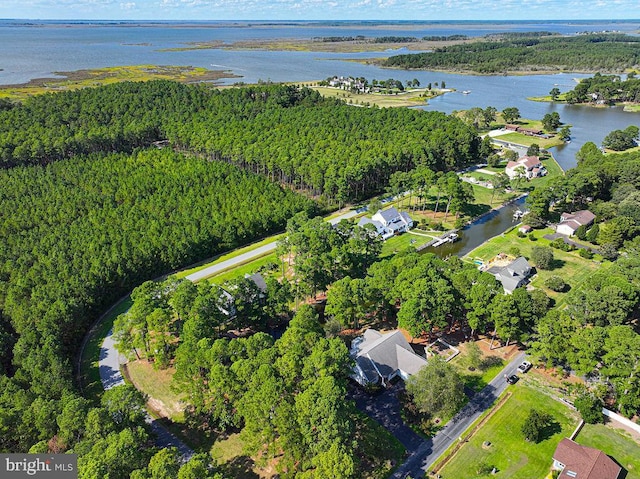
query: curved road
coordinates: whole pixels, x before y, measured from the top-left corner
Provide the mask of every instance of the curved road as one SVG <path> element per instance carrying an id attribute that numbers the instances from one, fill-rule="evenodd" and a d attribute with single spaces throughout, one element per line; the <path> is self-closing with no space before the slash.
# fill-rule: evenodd
<path id="1" fill-rule="evenodd" d="M 110 330 L 102 343 L 99 355 L 99 372 L 104 391 L 116 386 L 125 384 L 121 370 L 121 366 L 126 363 L 126 359 L 116 350 L 112 330 Z M 214 275 L 219 272 L 255 259 L 275 250 L 278 241 L 274 241 L 260 247 L 219 263 L 210 266 L 202 270 L 187 276 L 186 279 L 195 282 Z M 156 443 L 161 447 L 176 447 L 184 460 L 189 460 L 194 453 L 191 449 L 150 416 L 148 414 L 146 420 L 150 424 L 157 437 Z M 348 219 L 358 215 L 358 211 L 351 210 L 330 220 L 330 224 L 336 224 L 343 219 Z"/>
<path id="2" fill-rule="evenodd" d="M 424 477 L 440 456 L 455 442 L 459 440 L 463 434 L 480 415 L 491 406 L 509 385 L 505 382 L 504 375 L 509 376 L 516 373 L 517 366 L 524 360 L 525 353 L 520 353 L 512 359 L 510 363 L 484 388 L 478 393 L 474 395 L 467 405 L 434 436 L 424 441 L 416 447 L 404 463 L 389 478 L 394 479 L 404 479 L 408 476 L 415 478 Z"/>

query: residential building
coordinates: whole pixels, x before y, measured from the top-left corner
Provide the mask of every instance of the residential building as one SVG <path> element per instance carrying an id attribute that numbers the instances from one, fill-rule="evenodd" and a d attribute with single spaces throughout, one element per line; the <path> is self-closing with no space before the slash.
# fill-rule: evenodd
<path id="1" fill-rule="evenodd" d="M 519 176 L 521 171 L 527 179 L 545 176 L 547 173 L 538 156 L 524 156 L 516 161 L 509 161 L 505 168 L 505 172 L 509 178 L 513 180 Z"/>
<path id="2" fill-rule="evenodd" d="M 412 227 L 414 222 L 406 212 L 400 212 L 394 207 L 384 210 L 379 210 L 373 215 L 371 219 L 367 218 L 362 218 L 357 225 L 362 226 L 373 223 L 379 235 L 385 240 L 397 234 L 400 234 L 407 231 Z"/>
<path id="3" fill-rule="evenodd" d="M 620 477 L 622 469 L 618 464 L 600 450 L 580 445 L 565 437 L 558 445 L 553 456 L 553 469 L 561 471 L 557 479 L 616 479 Z"/>
<path id="4" fill-rule="evenodd" d="M 572 213 L 563 213 L 561 216 L 560 221 L 556 227 L 556 232 L 562 234 L 569 236 L 573 236 L 579 227 L 582 226 L 588 227 L 592 225 L 596 217 L 593 213 L 588 210 L 582 210 Z"/>
<path id="5" fill-rule="evenodd" d="M 350 353 L 355 362 L 354 368 L 351 377 L 362 385 L 375 384 L 380 382 L 384 385 L 388 384 L 393 378 L 398 376 L 405 380 L 411 375 L 415 374 L 427 363 L 426 359 L 416 354 L 400 330 L 397 330 L 384 334 L 372 329 L 367 329 L 363 335 L 353 340 Z"/>
<path id="6" fill-rule="evenodd" d="M 517 288 L 525 285 L 531 273 L 531 266 L 524 257 L 520 257 L 505 266 L 493 266 L 486 270 L 487 273 L 493 274 L 502 285 L 505 292 L 510 294 Z"/>

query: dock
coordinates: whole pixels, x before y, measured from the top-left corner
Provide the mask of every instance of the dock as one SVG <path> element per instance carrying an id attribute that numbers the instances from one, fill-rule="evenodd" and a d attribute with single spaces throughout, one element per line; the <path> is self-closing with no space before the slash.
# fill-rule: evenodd
<path id="1" fill-rule="evenodd" d="M 421 251 L 429 247 L 437 247 L 443 244 L 448 243 L 452 243 L 459 240 L 458 229 L 453 229 L 443 234 L 439 237 L 432 240 L 422 245 L 415 250 Z"/>

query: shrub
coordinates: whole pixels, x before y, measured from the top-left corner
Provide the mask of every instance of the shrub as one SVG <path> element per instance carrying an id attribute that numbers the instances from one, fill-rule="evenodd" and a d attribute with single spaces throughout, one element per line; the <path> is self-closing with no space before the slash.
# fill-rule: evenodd
<path id="1" fill-rule="evenodd" d="M 553 251 L 548 247 L 543 247 L 535 246 L 532 250 L 531 258 L 538 269 L 548 270 L 552 269 L 554 258 Z"/>
<path id="2" fill-rule="evenodd" d="M 521 252 L 519 248 L 515 246 L 511 247 L 510 247 L 508 251 L 510 255 L 516 256 L 517 257 L 521 255 Z"/>
<path id="3" fill-rule="evenodd" d="M 602 423 L 604 419 L 602 411 L 602 404 L 601 400 L 589 393 L 583 393 L 574 400 L 574 405 L 581 415 L 584 421 L 590 424 Z"/>
<path id="4" fill-rule="evenodd" d="M 531 241 L 537 241 L 537 239 L 533 232 L 531 232 L 530 234 L 529 232 L 528 239 Z"/>
<path id="5" fill-rule="evenodd" d="M 592 259 L 594 255 L 594 254 L 591 250 L 583 248 L 581 250 L 580 248 L 579 255 L 582 257 L 586 259 Z"/>
<path id="6" fill-rule="evenodd" d="M 558 276 L 553 276 L 548 278 L 545 282 L 546 286 L 553 291 L 558 292 L 563 292 L 567 289 L 567 285 L 563 279 Z"/>
<path id="7" fill-rule="evenodd" d="M 525 233 L 521 232 L 523 231 L 519 231 L 518 230 L 517 235 L 519 238 L 524 238 L 526 236 Z"/>
<path id="8" fill-rule="evenodd" d="M 523 425 L 521 430 L 526 440 L 536 443 L 541 440 L 543 431 L 547 426 L 551 424 L 553 417 L 548 413 L 539 411 L 535 409 L 531 409 Z"/>
<path id="9" fill-rule="evenodd" d="M 599 233 L 600 227 L 599 229 L 599 225 L 595 224 L 591 229 L 590 228 L 586 235 L 586 240 L 591 243 L 596 244 L 597 244 L 597 237 Z"/>

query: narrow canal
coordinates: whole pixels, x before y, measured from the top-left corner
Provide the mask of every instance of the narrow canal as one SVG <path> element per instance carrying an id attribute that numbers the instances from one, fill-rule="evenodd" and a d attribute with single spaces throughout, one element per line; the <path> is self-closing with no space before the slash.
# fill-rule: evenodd
<path id="1" fill-rule="evenodd" d="M 525 196 L 508 205 L 500 209 L 491 212 L 479 218 L 459 232 L 460 239 L 453 243 L 446 243 L 438 247 L 429 247 L 423 251 L 434 253 L 441 257 L 445 257 L 453 255 L 463 256 L 479 246 L 488 239 L 503 233 L 511 227 L 516 225 L 519 221 L 514 219 L 513 215 L 516 210 L 525 210 Z"/>

